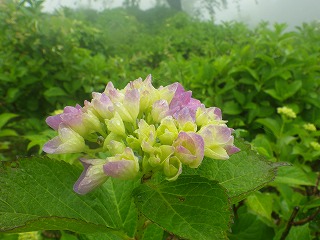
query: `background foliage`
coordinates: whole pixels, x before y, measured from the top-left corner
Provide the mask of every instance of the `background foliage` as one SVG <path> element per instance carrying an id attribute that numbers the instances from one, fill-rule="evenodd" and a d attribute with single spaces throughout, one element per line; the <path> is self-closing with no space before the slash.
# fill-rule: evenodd
<path id="1" fill-rule="evenodd" d="M 53 14 L 41 13 L 41 1 L 26 1 L 20 5 L 12 1 L 3 1 L 0 5 L 0 158 L 3 164 L 18 157 L 41 153 L 41 147 L 53 134 L 44 123 L 45 117 L 67 105 L 82 104 L 84 99 L 89 99 L 91 91 L 103 91 L 105 84 L 111 80 L 119 89 L 129 81 L 152 73 L 156 85 L 164 85 L 177 81 L 193 91 L 193 95 L 207 105 L 220 107 L 230 126 L 236 129 L 236 134 L 251 142 L 259 153 L 274 162 L 289 162 L 293 167 L 280 168 L 276 180 L 260 191 L 252 194 L 244 200 L 234 201 L 235 222 L 230 233 L 229 239 L 267 239 L 308 239 L 318 239 L 320 224 L 319 174 L 320 170 L 320 87 L 320 26 L 316 23 L 303 24 L 290 33 L 283 24 L 269 25 L 263 22 L 253 30 L 240 23 L 232 22 L 217 25 L 192 19 L 184 13 L 161 7 L 143 11 L 136 8 L 122 8 L 102 11 L 61 9 Z M 277 112 L 277 108 L 284 106 L 291 108 L 297 114 L 294 118 Z M 74 160 L 74 156 L 63 155 L 56 158 L 70 162 Z M 74 235 L 63 232 L 57 232 L 64 239 L 72 239 Z M 5 239 L 17 239 L 19 235 L 4 235 Z"/>

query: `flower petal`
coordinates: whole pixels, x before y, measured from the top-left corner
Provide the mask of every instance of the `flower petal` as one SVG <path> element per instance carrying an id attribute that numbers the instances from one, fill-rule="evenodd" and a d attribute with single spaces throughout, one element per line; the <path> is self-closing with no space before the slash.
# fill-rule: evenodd
<path id="1" fill-rule="evenodd" d="M 103 165 L 105 164 L 106 160 L 98 159 L 80 159 L 80 160 L 84 167 L 84 169 L 79 178 L 74 185 L 73 190 L 79 194 L 85 194 L 89 192 L 103 184 L 108 178 L 104 172 L 103 169 Z"/>

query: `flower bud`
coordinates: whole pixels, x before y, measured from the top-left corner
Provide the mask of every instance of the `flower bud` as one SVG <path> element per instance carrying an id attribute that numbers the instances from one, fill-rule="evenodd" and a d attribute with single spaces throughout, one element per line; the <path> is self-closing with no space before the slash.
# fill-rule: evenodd
<path id="1" fill-rule="evenodd" d="M 85 194 L 89 192 L 95 188 L 103 184 L 108 178 L 108 176 L 104 173 L 103 168 L 103 166 L 106 162 L 106 160 L 100 159 L 80 159 L 80 160 L 84 167 L 84 169 L 82 173 L 79 178 L 74 185 L 74 191 L 78 193 L 79 194 Z"/>
<path id="2" fill-rule="evenodd" d="M 190 113 L 190 110 L 186 107 L 185 107 L 176 113 L 174 117 L 177 121 L 179 126 L 179 130 L 181 131 L 190 132 L 196 132 L 197 130 L 197 126 L 194 121 Z"/>
<path id="3" fill-rule="evenodd" d="M 156 101 L 152 106 L 151 115 L 154 122 L 158 123 L 162 122 L 160 121 L 169 114 L 169 105 L 167 101 L 163 99 Z"/>
<path id="4" fill-rule="evenodd" d="M 175 120 L 170 116 L 169 116 L 167 117 L 166 117 L 162 120 L 160 125 L 159 126 L 156 131 L 157 135 L 157 136 L 162 144 L 171 145 L 176 138 L 178 134 L 178 132 L 177 128 L 175 124 Z"/>
<path id="5" fill-rule="evenodd" d="M 233 146 L 233 136 L 231 135 L 232 131 L 233 130 L 224 125 L 212 125 L 212 124 L 201 128 L 199 132 L 198 133 L 204 140 L 204 155 L 210 158 L 224 160 L 229 158 L 229 154 L 234 153 L 239 151 L 239 149 Z"/>
<path id="6" fill-rule="evenodd" d="M 44 145 L 43 150 L 44 152 L 52 154 L 69 153 L 75 153 L 84 151 L 86 148 L 84 140 L 81 136 L 70 128 L 65 125 L 65 124 L 61 123 L 59 126 L 58 132 L 58 136 L 55 137 L 51 140 L 50 140 Z"/>
<path id="7" fill-rule="evenodd" d="M 118 113 L 116 112 L 113 118 L 109 120 L 105 120 L 107 127 L 109 131 L 118 135 L 125 136 L 126 136 L 124 123 L 123 123 L 122 119 Z"/>
<path id="8" fill-rule="evenodd" d="M 192 168 L 197 168 L 201 163 L 203 159 L 204 155 L 204 142 L 201 136 L 195 133 L 191 132 L 188 133 L 184 132 L 180 132 L 178 136 L 178 137 L 173 144 L 175 148 L 175 152 L 174 156 L 176 156 L 182 163 L 187 165 Z"/>
<path id="9" fill-rule="evenodd" d="M 138 136 L 139 141 L 141 145 L 142 150 L 149 153 L 153 151 L 152 145 L 153 146 L 156 140 L 156 133 L 155 126 L 153 125 L 149 125 L 145 120 L 141 119 L 138 124 L 138 128 L 135 132 Z"/>
<path id="10" fill-rule="evenodd" d="M 135 178 L 139 171 L 139 163 L 138 159 L 134 154 L 132 150 L 133 149 L 126 147 L 122 154 L 117 154 L 113 157 L 109 157 L 107 158 L 107 162 L 103 167 L 103 169 L 106 175 L 116 178 L 123 179 L 123 180 Z"/>
<path id="11" fill-rule="evenodd" d="M 222 118 L 221 110 L 220 109 L 215 107 L 205 108 L 205 106 L 203 105 L 199 107 L 196 112 L 196 124 L 199 126 L 204 126 L 210 124 L 222 124 L 227 122 L 225 121 L 223 121 Z"/>
<path id="12" fill-rule="evenodd" d="M 84 136 L 88 133 L 87 129 L 83 126 L 83 114 L 82 109 L 80 105 L 76 105 L 76 107 L 74 107 L 68 106 L 64 108 L 63 113 L 54 116 L 50 116 L 46 119 L 46 123 L 55 130 L 58 130 L 60 124 L 63 123 L 63 124 L 68 126 L 81 135 Z"/>
<path id="13" fill-rule="evenodd" d="M 140 99 L 140 95 L 138 90 L 136 89 L 132 89 L 134 90 L 127 90 L 124 97 L 123 106 L 125 107 L 131 118 L 131 121 L 129 122 L 133 123 L 135 122 L 137 118 L 139 113 Z"/>
<path id="14" fill-rule="evenodd" d="M 92 107 L 93 107 L 102 119 L 109 119 L 113 117 L 113 115 L 114 109 L 113 104 L 108 96 L 104 93 L 92 93 L 93 99 L 91 102 Z"/>
<path id="15" fill-rule="evenodd" d="M 107 145 L 107 147 L 111 155 L 114 155 L 122 153 L 125 150 L 126 146 L 122 141 L 111 140 Z"/>
<path id="16" fill-rule="evenodd" d="M 182 172 L 182 164 L 177 157 L 173 156 L 174 157 L 170 157 L 165 160 L 163 168 L 164 174 L 165 174 L 167 178 L 166 179 L 170 181 L 173 181 L 177 179 L 178 177 Z"/>

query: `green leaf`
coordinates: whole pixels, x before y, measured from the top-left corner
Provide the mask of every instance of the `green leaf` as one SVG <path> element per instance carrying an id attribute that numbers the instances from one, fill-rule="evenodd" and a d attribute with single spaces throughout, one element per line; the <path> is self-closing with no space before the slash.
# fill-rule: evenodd
<path id="1" fill-rule="evenodd" d="M 225 114 L 236 115 L 241 113 L 242 111 L 241 107 L 240 106 L 237 102 L 233 101 L 227 101 L 229 102 L 225 102 L 225 104 L 223 106 L 223 110 Z"/>
<path id="2" fill-rule="evenodd" d="M 238 210 L 238 218 L 235 219 L 235 223 L 232 226 L 232 231 L 228 238 L 231 240 L 260 240 L 273 239 L 274 234 L 274 230 L 270 227 L 264 223 L 255 215 L 248 212 L 247 212 L 246 208 L 242 207 Z"/>
<path id="3" fill-rule="evenodd" d="M 251 146 L 243 141 L 238 139 L 236 142 L 236 146 L 241 149 L 241 151 L 233 155 L 227 160 L 214 160 L 205 158 L 199 168 L 195 171 L 202 176 L 212 180 L 216 180 L 217 181 L 228 190 L 229 197 L 230 197 L 233 204 L 243 199 L 251 193 L 261 188 L 270 182 L 274 180 L 278 167 L 289 165 L 286 163 L 275 163 L 267 161 L 265 157 L 257 154 L 255 151 L 251 150 Z"/>
<path id="4" fill-rule="evenodd" d="M 143 215 L 166 230 L 184 238 L 202 240 L 226 239 L 226 233 L 229 228 L 231 218 L 230 207 L 225 189 L 216 182 L 197 176 L 180 176 L 176 181 L 172 182 L 165 181 L 156 185 L 149 183 L 140 185 L 134 192 L 134 197 L 136 205 Z"/>
<path id="5" fill-rule="evenodd" d="M 9 88 L 7 92 L 7 94 L 5 98 L 8 103 L 11 103 L 15 101 L 19 95 L 19 90 L 20 92 L 19 88 Z"/>
<path id="6" fill-rule="evenodd" d="M 280 168 L 278 171 L 277 177 L 274 182 L 275 183 L 282 183 L 290 185 L 301 185 L 314 186 L 316 182 L 317 175 L 313 172 L 305 172 L 301 167 L 297 166 L 294 165 L 287 168 Z"/>
<path id="7" fill-rule="evenodd" d="M 132 237 L 134 236 L 137 223 L 137 217 L 138 213 L 133 201 L 132 194 L 132 190 L 140 184 L 140 178 L 139 181 L 135 181 L 125 180 L 127 181 L 112 178 L 107 181 L 104 185 L 107 194 L 117 206 L 117 210 L 121 218 L 122 226 L 127 234 Z"/>
<path id="8" fill-rule="evenodd" d="M 275 82 L 275 88 L 282 101 L 285 100 L 290 97 L 294 95 L 302 86 L 302 81 L 296 81 L 289 83 L 285 81 L 283 81 L 279 80 Z"/>
<path id="9" fill-rule="evenodd" d="M 289 83 L 288 83 L 285 81 L 280 79 L 275 82 L 275 89 L 269 89 L 265 90 L 265 92 L 274 98 L 282 102 L 283 101 L 293 96 L 302 86 L 302 81 L 296 81 Z"/>
<path id="10" fill-rule="evenodd" d="M 79 195 L 73 192 L 73 185 L 81 172 L 77 167 L 68 164 L 62 161 L 56 161 L 51 159 L 35 157 L 30 159 L 22 159 L 16 162 L 12 162 L 10 166 L 4 164 L 0 169 L 0 220 L 1 224 L 0 228 L 0 232 L 22 232 L 49 229 L 54 230 L 68 230 L 83 233 L 108 232 L 112 231 L 115 235 L 125 235 L 120 231 L 115 231 L 122 229 L 122 218 L 121 211 L 127 203 L 130 206 L 131 202 L 127 202 L 127 198 L 122 198 L 120 202 L 113 198 L 123 191 L 126 191 L 132 187 L 132 182 L 128 185 L 114 186 L 112 191 L 106 183 L 106 189 L 102 188 L 96 190 L 91 193 L 84 196 Z"/>
<path id="11" fill-rule="evenodd" d="M 254 212 L 256 215 L 260 216 L 265 219 L 267 219 L 269 223 L 272 223 L 272 219 L 271 214 L 273 209 L 272 206 L 272 200 L 273 202 L 272 196 L 267 193 L 262 193 L 257 191 L 247 197 L 246 202 L 246 204 L 250 210 Z"/>
<path id="12" fill-rule="evenodd" d="M 11 129 L 0 129 L 0 137 L 13 136 L 18 136 L 17 132 Z"/>
<path id="13" fill-rule="evenodd" d="M 305 211 L 313 208 L 320 207 L 320 198 L 316 197 L 316 198 L 310 200 L 310 201 L 305 204 L 304 203 L 303 210 Z"/>
<path id="14" fill-rule="evenodd" d="M 4 113 L 0 115 L 0 130 L 9 120 L 18 116 L 17 114 L 9 113 Z"/>
<path id="15" fill-rule="evenodd" d="M 17 234 L 1 234 L 0 232 L 0 239 L 3 240 L 19 240 L 19 235 Z"/>
<path id="16" fill-rule="evenodd" d="M 257 122 L 268 128 L 268 129 L 272 131 L 272 132 L 276 137 L 280 137 L 281 129 L 281 125 L 278 118 L 273 119 L 271 118 L 261 118 L 256 120 L 256 122 Z"/>
<path id="17" fill-rule="evenodd" d="M 304 224 L 306 225 L 292 227 L 286 239 L 287 240 L 311 240 L 312 238 L 310 233 L 309 224 Z"/>
<path id="18" fill-rule="evenodd" d="M 128 238 L 123 238 L 112 233 L 108 232 L 109 233 L 99 233 L 85 234 L 81 234 L 79 237 L 80 240 L 121 240 L 126 239 Z"/>
<path id="19" fill-rule="evenodd" d="M 143 236 L 142 240 L 156 240 L 163 239 L 164 231 L 158 225 L 154 224 L 149 224 L 145 230 Z"/>
<path id="20" fill-rule="evenodd" d="M 50 88 L 44 92 L 44 96 L 47 98 L 61 96 L 65 96 L 67 95 L 65 91 L 62 89 L 58 87 L 53 87 L 51 88 Z"/>

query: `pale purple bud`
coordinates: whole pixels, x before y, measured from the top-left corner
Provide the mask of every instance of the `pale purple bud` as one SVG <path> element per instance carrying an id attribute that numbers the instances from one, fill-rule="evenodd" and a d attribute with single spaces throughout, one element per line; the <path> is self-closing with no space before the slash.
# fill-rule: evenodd
<path id="1" fill-rule="evenodd" d="M 152 106 L 151 115 L 153 119 L 156 123 L 160 123 L 162 119 L 169 115 L 169 105 L 167 101 L 163 99 L 160 100 L 156 101 Z"/>
<path id="2" fill-rule="evenodd" d="M 201 106 L 201 102 L 197 99 L 191 98 L 193 92 L 189 91 L 185 91 L 181 84 L 179 83 L 175 83 L 176 89 L 174 96 L 170 103 L 169 108 L 170 115 L 176 117 L 182 109 L 187 108 L 189 111 L 190 115 L 194 122 L 197 109 L 197 108 Z"/>
<path id="3" fill-rule="evenodd" d="M 132 149 L 127 147 L 122 154 L 117 154 L 113 157 L 108 157 L 107 160 L 108 161 L 103 167 L 103 169 L 106 175 L 116 178 L 123 179 L 123 180 L 135 178 L 139 171 L 139 164 L 138 159 L 134 154 L 132 150 Z"/>
<path id="4" fill-rule="evenodd" d="M 201 128 L 198 134 L 202 136 L 204 140 L 205 146 L 205 153 L 204 151 L 205 156 L 215 159 L 228 159 L 229 157 L 228 152 L 232 153 L 236 153 L 236 149 L 232 147 L 233 145 L 233 136 L 231 135 L 232 131 L 233 130 L 229 128 L 225 125 L 212 125 L 212 124 Z"/>
<path id="5" fill-rule="evenodd" d="M 143 84 L 143 81 L 141 77 L 133 81 L 131 81 L 125 86 L 124 90 L 127 90 L 125 91 L 129 90 L 138 89 L 142 88 Z"/>
<path id="6" fill-rule="evenodd" d="M 182 163 L 187 165 L 192 168 L 197 168 L 201 163 L 203 159 L 204 155 L 204 142 L 203 138 L 199 135 L 195 133 L 191 132 L 185 133 L 187 132 L 180 132 L 178 136 L 178 137 L 173 144 L 175 148 L 175 155 Z"/>
<path id="7" fill-rule="evenodd" d="M 101 118 L 106 119 L 110 119 L 113 115 L 114 109 L 113 104 L 108 96 L 104 93 L 92 93 L 93 98 L 92 103 L 92 105 L 93 107 L 100 116 Z"/>
<path id="8" fill-rule="evenodd" d="M 136 120 L 139 113 L 140 101 L 140 95 L 138 90 L 136 89 L 132 89 L 134 90 L 127 90 L 125 93 L 123 104 L 129 114 L 130 114 L 131 118 L 131 122 L 137 121 Z"/>
<path id="9" fill-rule="evenodd" d="M 175 118 L 179 124 L 179 125 L 183 125 L 187 122 L 193 122 L 193 119 L 189 110 L 189 108 L 185 107 L 180 110 L 181 111 L 176 112 L 173 116 Z"/>
<path id="10" fill-rule="evenodd" d="M 108 83 L 103 93 L 108 96 L 113 103 L 117 102 L 121 102 L 123 101 L 123 97 L 124 97 L 122 93 L 118 90 L 116 89 L 112 83 L 113 82 L 108 82 Z"/>
<path id="11" fill-rule="evenodd" d="M 62 123 L 61 123 L 59 127 L 58 132 L 59 135 L 50 140 L 44 145 L 43 150 L 44 152 L 52 154 L 69 153 L 75 153 L 84 151 L 85 147 L 85 143 L 83 138 L 77 133 Z"/>
<path id="12" fill-rule="evenodd" d="M 226 121 L 223 121 L 222 118 L 222 114 L 220 109 L 216 107 L 205 108 L 205 107 L 206 106 L 202 105 L 197 109 L 196 114 L 196 122 L 198 126 L 202 126 L 210 124 L 217 124 L 226 123 Z"/>
<path id="13" fill-rule="evenodd" d="M 179 126 L 179 130 L 181 131 L 188 132 L 196 132 L 197 130 L 197 126 L 192 117 L 188 108 L 186 107 L 182 109 L 173 117 L 175 117 Z"/>
<path id="14" fill-rule="evenodd" d="M 184 89 L 180 83 L 175 83 L 177 87 L 176 90 L 175 94 L 173 98 L 170 103 L 169 108 L 170 108 L 170 112 L 172 115 L 179 111 L 189 103 L 192 95 L 192 92 L 190 91 L 184 91 Z"/>
<path id="15" fill-rule="evenodd" d="M 81 125 L 82 121 L 82 115 L 81 106 L 77 104 L 76 107 L 72 107 L 70 106 L 65 107 L 63 113 L 53 116 L 51 116 L 47 117 L 46 122 L 49 126 L 55 130 L 58 130 L 60 123 L 64 123 L 71 127 L 74 127 L 78 125 Z"/>
<path id="16" fill-rule="evenodd" d="M 106 162 L 106 160 L 100 159 L 80 159 L 80 160 L 83 165 L 84 169 L 82 173 L 79 178 L 74 185 L 73 190 L 79 194 L 85 194 L 89 192 L 103 184 L 108 178 L 108 176 L 104 173 L 103 168 L 103 166 Z"/>

